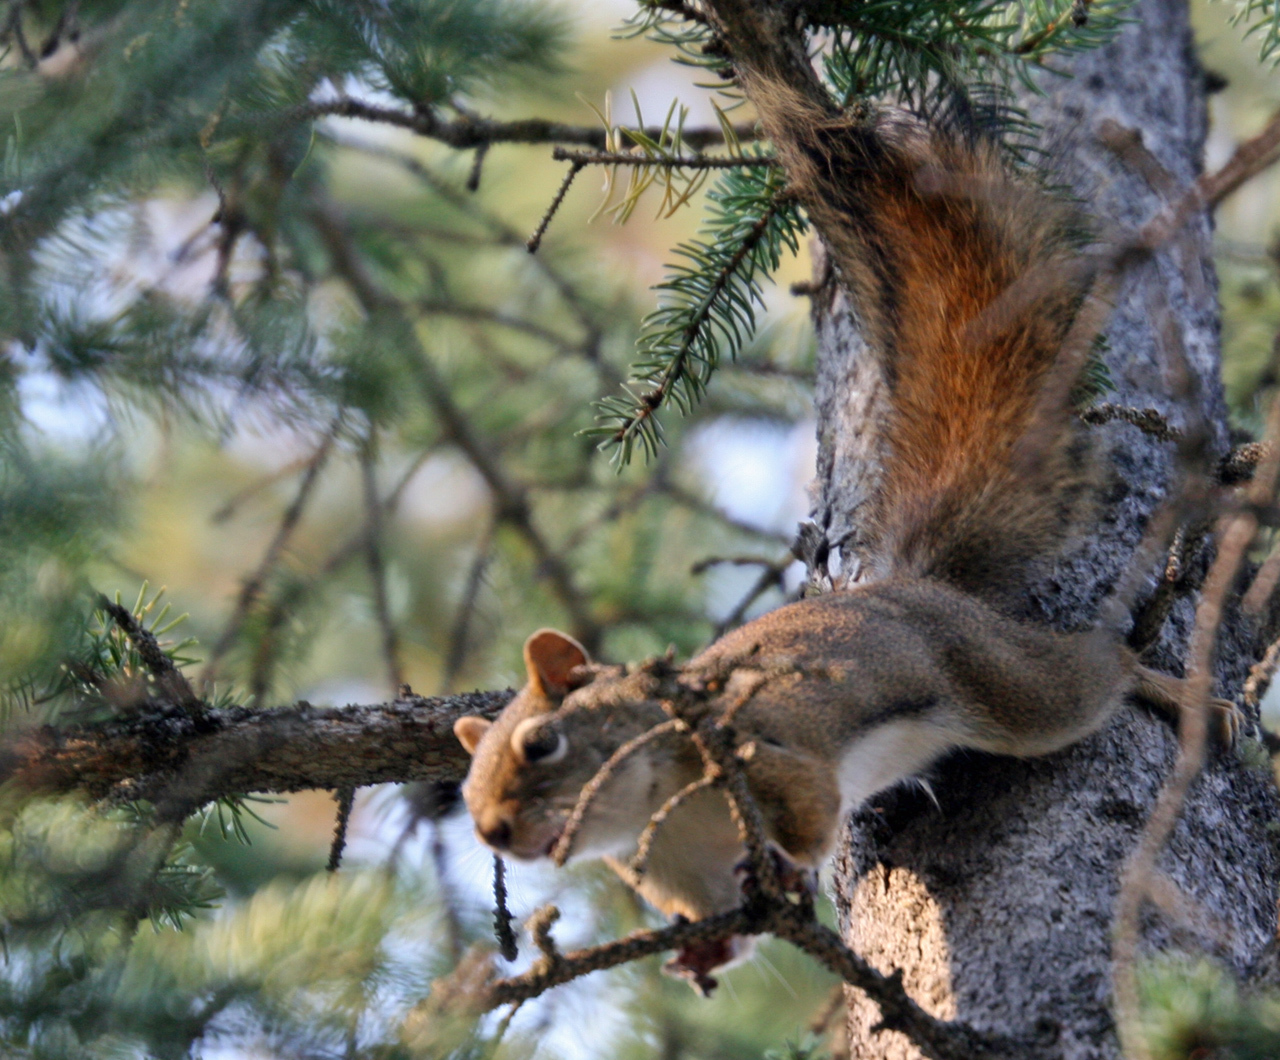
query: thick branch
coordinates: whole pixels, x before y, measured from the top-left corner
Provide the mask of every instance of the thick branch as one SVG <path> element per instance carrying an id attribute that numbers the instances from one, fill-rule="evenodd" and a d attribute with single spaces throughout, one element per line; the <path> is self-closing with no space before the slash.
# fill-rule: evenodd
<path id="1" fill-rule="evenodd" d="M 428 698 L 409 696 L 389 703 L 318 709 L 305 702 L 271 709 L 231 708 L 193 716 L 152 701 L 128 718 L 61 728 L 43 727 L 20 735 L 0 749 L 0 782 L 51 792 L 81 791 L 93 798 L 149 799 L 179 814 L 222 796 L 427 780 L 457 782 L 464 777 L 470 760 L 452 734 L 453 721 L 468 713 L 494 718 L 514 694 L 507 690 Z"/>

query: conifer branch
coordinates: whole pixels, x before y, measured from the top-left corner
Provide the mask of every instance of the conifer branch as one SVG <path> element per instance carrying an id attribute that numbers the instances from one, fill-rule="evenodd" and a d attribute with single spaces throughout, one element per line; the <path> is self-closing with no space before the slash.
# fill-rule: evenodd
<path id="1" fill-rule="evenodd" d="M 659 156 L 626 152 L 596 151 L 586 151 L 555 147 L 553 151 L 553 160 L 566 161 L 588 165 L 622 165 L 642 167 L 705 169 L 732 169 L 742 167 L 765 168 L 778 165 L 777 160 L 768 155 L 748 156 Z"/>
<path id="2" fill-rule="evenodd" d="M 129 716 L 100 723 L 32 729 L 0 744 L 0 783 L 12 782 L 17 788 L 52 793 L 79 791 L 93 798 L 119 802 L 144 799 L 187 813 L 216 799 L 256 792 L 285 793 L 318 788 L 341 789 L 387 782 L 432 781 L 460 783 L 470 761 L 452 733 L 453 721 L 467 713 L 495 718 L 514 693 L 509 690 L 426 698 L 410 694 L 387 703 L 318 709 L 303 700 L 292 706 L 258 709 L 240 706 L 206 709 L 199 714 L 177 713 L 168 701 L 147 700 Z"/>
<path id="3" fill-rule="evenodd" d="M 470 117 L 448 120 L 428 109 L 412 112 L 380 106 L 356 99 L 346 98 L 305 104 L 281 115 L 286 122 L 303 122 L 330 116 L 352 118 L 404 128 L 457 149 L 472 149 L 504 143 L 533 144 L 556 143 L 573 143 L 606 150 L 609 130 L 602 126 L 579 126 L 542 119 L 527 119 L 507 121 Z M 684 143 L 696 150 L 725 143 L 724 129 L 717 126 L 684 130 Z M 734 135 L 745 141 L 754 140 L 754 125 L 734 126 Z M 642 130 L 645 135 L 657 139 L 662 133 L 662 127 L 648 127 Z"/>
<path id="4" fill-rule="evenodd" d="M 671 400 L 686 414 L 692 409 L 724 354 L 733 357 L 755 330 L 755 308 L 761 304 L 761 277 L 778 267 L 784 247 L 795 251 L 806 225 L 786 188 L 781 169 L 761 170 L 736 169 L 727 174 L 709 195 L 714 213 L 701 238 L 677 249 L 690 264 L 669 266 L 669 278 L 657 287 L 669 300 L 647 318 L 637 344 L 643 358 L 633 367 L 633 384 L 626 387 L 627 397 L 609 397 L 597 403 L 599 425 L 583 433 L 602 437 L 601 448 L 613 448 L 615 461 L 626 464 L 638 442 L 649 459 L 656 456 L 662 438 L 655 414 Z"/>

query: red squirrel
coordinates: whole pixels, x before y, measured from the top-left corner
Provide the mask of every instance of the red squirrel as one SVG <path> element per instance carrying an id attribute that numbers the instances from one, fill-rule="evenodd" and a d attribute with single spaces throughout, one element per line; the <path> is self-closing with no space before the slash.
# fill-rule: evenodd
<path id="1" fill-rule="evenodd" d="M 686 675 L 729 672 L 720 694 L 739 744 L 753 747 L 742 767 L 771 841 L 796 864 L 814 869 L 830 854 L 842 817 L 870 796 L 920 772 L 956 747 L 1026 757 L 1054 752 L 1100 728 L 1129 696 L 1177 718 L 1187 696 L 1183 681 L 1145 668 L 1113 629 L 1066 633 L 1018 617 L 1015 601 L 1039 562 L 1051 559 L 1087 507 L 1092 472 L 1088 444 L 1069 398 L 1072 368 L 1063 352 L 1090 285 L 1075 210 L 1008 166 L 995 145 L 934 129 L 899 112 L 884 110 L 832 121 L 812 137 L 808 177 L 838 187 L 825 203 L 830 253 L 890 389 L 884 462 L 866 523 L 870 560 L 862 583 L 784 606 L 731 632 L 683 667 Z M 462 791 L 481 839 L 500 853 L 531 859 L 550 855 L 584 786 L 617 748 L 668 717 L 641 673 L 591 674 L 584 649 L 564 634 L 542 629 L 524 645 L 528 682 L 496 721 L 461 718 L 454 731 L 474 760 Z M 670 812 L 655 835 L 637 890 L 664 913 L 697 919 L 732 908 L 741 900 L 736 868 L 744 852 L 721 791 L 705 786 Z M 573 856 L 609 858 L 621 874 L 652 814 L 704 771 L 689 738 L 673 732 L 651 741 L 621 762 L 592 803 L 575 838 Z M 675 969 L 708 988 L 711 971 L 735 956 L 736 942 L 677 957 Z M 1215 699 L 1212 714 L 1218 739 L 1231 743 L 1240 724 L 1233 704 Z"/>

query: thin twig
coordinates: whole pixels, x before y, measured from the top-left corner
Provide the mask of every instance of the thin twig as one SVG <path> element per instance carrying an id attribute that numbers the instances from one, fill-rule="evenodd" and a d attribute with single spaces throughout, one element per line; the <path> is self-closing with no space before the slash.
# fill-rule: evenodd
<path id="1" fill-rule="evenodd" d="M 716 783 L 718 778 L 708 773 L 686 785 L 667 799 L 658 810 L 653 813 L 637 840 L 636 851 L 629 864 L 630 870 L 637 879 L 645 874 L 652 846 L 657 834 L 672 812 L 694 794 Z"/>
<path id="2" fill-rule="evenodd" d="M 25 33 L 22 23 L 22 12 L 26 5 L 25 0 L 10 0 L 9 11 L 4 27 L 0 27 L 0 42 L 11 36 L 17 44 L 23 60 L 29 68 L 34 69 L 39 65 L 39 58 L 32 49 Z"/>
<path id="3" fill-rule="evenodd" d="M 483 306 L 462 304 L 436 299 L 424 299 L 416 303 L 416 307 L 426 314 L 450 316 L 518 331 L 540 340 L 560 351 L 567 353 L 583 353 L 581 346 L 559 334 L 551 328 Z"/>
<path id="4" fill-rule="evenodd" d="M 594 165 L 605 165 L 646 166 L 676 169 L 680 168 L 695 169 L 771 168 L 781 164 L 773 156 L 667 156 L 628 152 L 606 151 L 585 151 L 555 147 L 552 154 L 553 160 L 571 162 L 579 166 Z"/>
<path id="5" fill-rule="evenodd" d="M 731 629 L 735 628 L 743 622 L 749 609 L 770 589 L 776 588 L 785 593 L 785 573 L 796 560 L 789 552 L 785 557 L 777 561 L 762 560 L 758 558 L 737 558 L 707 561 L 695 566 L 695 573 L 698 566 L 704 567 L 711 562 L 727 562 L 740 564 L 744 561 L 762 566 L 760 574 L 752 585 L 734 607 L 715 627 L 712 639 L 718 639 Z"/>
<path id="6" fill-rule="evenodd" d="M 288 122 L 302 122 L 328 116 L 353 118 L 405 128 L 458 149 L 471 149 L 502 143 L 574 143 L 602 150 L 607 147 L 609 130 L 602 126 L 576 126 L 540 119 L 501 121 L 470 116 L 459 120 L 444 120 L 428 108 L 410 112 L 378 106 L 352 97 L 304 104 L 279 114 L 278 119 Z M 683 142 L 695 150 L 724 143 L 724 131 L 718 126 L 685 130 L 681 133 Z M 734 128 L 735 138 L 745 141 L 756 139 L 755 125 L 742 125 Z M 663 135 L 664 129 L 655 126 L 643 130 L 644 135 L 656 141 Z"/>
<path id="7" fill-rule="evenodd" d="M 327 872 L 337 872 L 346 846 L 349 821 L 354 802 L 355 786 L 347 786 L 335 790 L 335 798 L 337 805 L 337 813 L 334 832 L 327 864 Z"/>
<path id="8" fill-rule="evenodd" d="M 393 164 L 424 184 L 453 207 L 482 224 L 499 246 L 526 250 L 527 237 L 500 217 L 484 209 L 476 198 L 464 194 L 453 184 L 433 171 L 413 156 L 376 144 L 335 135 L 326 137 L 332 143 Z M 581 347 L 585 357 L 601 370 L 606 368 L 598 354 L 603 332 L 603 322 L 592 309 L 591 302 L 552 262 L 547 255 L 536 255 L 530 259 L 556 291 L 566 307 L 584 329 L 585 335 Z"/>
<path id="9" fill-rule="evenodd" d="M 1250 668 L 1249 675 L 1243 687 L 1243 696 L 1247 705 L 1257 709 L 1271 684 L 1275 674 L 1280 665 L 1280 638 L 1270 644 L 1260 660 Z"/>
<path id="10" fill-rule="evenodd" d="M 266 489 L 310 466 L 314 458 L 314 453 L 291 462 L 259 479 L 235 493 L 210 516 L 210 522 L 217 524 L 225 522 L 233 517 L 244 502 Z"/>
<path id="11" fill-rule="evenodd" d="M 595 799 L 621 763 L 650 742 L 669 733 L 681 731 L 685 728 L 684 723 L 676 719 L 670 719 L 654 726 L 643 733 L 623 743 L 600 767 L 588 783 L 582 788 L 577 801 L 551 853 L 551 860 L 558 866 L 563 866 L 569 855 L 577 835 Z"/>
<path id="12" fill-rule="evenodd" d="M 1201 176 L 1172 206 L 1168 207 L 1142 227 L 1134 244 L 1139 247 L 1152 250 L 1165 243 L 1186 224 L 1192 215 L 1206 208 L 1212 209 L 1240 186 L 1280 159 L 1280 112 L 1276 112 L 1258 135 L 1239 145 L 1228 162 L 1215 172 Z"/>
<path id="13" fill-rule="evenodd" d="M 507 893 L 505 881 L 505 865 L 501 857 L 495 853 L 493 860 L 494 926 L 495 936 L 499 946 L 499 951 L 506 961 L 515 961 L 518 956 L 517 938 L 511 925 L 514 918 L 507 905 Z"/>
<path id="14" fill-rule="evenodd" d="M 261 700 L 267 691 L 276 648 L 275 636 L 292 610 L 300 603 L 308 590 L 308 583 L 296 581 L 289 583 L 278 596 L 269 601 L 263 614 L 261 628 L 250 671 L 250 689 L 255 698 Z M 331 553 L 319 567 L 316 578 L 309 584 L 317 584 L 336 572 L 361 552 L 365 541 L 365 530 L 363 526 Z M 395 511 L 405 491 L 415 475 L 436 448 L 433 444 L 424 449 L 418 454 L 382 504 L 384 517 Z"/>
<path id="15" fill-rule="evenodd" d="M 465 186 L 468 191 L 474 193 L 479 190 L 484 164 L 491 144 L 485 143 L 476 148 L 471 169 Z"/>
<path id="16" fill-rule="evenodd" d="M 540 220 L 535 230 L 526 243 L 527 250 L 531 255 L 537 252 L 551 221 L 560 207 L 571 185 L 578 174 L 585 166 L 584 162 L 574 161 L 564 177 L 560 186 Z"/>

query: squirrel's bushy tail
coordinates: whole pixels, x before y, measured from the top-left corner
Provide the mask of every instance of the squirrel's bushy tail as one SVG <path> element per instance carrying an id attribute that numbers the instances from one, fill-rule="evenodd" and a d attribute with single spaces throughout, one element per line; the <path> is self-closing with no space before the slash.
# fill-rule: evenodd
<path id="1" fill-rule="evenodd" d="M 1079 248 L 1080 222 L 1069 204 L 1012 172 L 997 148 L 983 138 L 948 134 L 891 110 L 860 121 L 829 119 L 792 143 L 791 168 L 824 187 L 823 234 L 891 393 L 880 487 L 870 525 L 874 566 L 887 573 L 940 578 L 983 597 L 1015 592 L 1026 584 L 1028 563 L 1054 553 L 1079 516 L 1090 470 L 1081 429 L 1069 397 L 1093 338 L 1083 318 L 1073 334 L 1092 277 Z"/>

